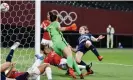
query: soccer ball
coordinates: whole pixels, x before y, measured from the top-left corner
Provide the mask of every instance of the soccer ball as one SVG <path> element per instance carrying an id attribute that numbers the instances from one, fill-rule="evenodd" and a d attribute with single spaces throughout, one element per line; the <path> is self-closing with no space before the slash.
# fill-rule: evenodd
<path id="1" fill-rule="evenodd" d="M 2 12 L 7 12 L 9 9 L 9 5 L 7 3 L 4 3 L 0 4 L 1 13 Z"/>

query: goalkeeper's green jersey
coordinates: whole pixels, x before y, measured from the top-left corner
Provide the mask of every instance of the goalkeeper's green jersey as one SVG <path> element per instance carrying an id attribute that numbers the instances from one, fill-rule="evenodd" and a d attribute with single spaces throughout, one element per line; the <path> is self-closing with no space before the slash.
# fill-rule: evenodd
<path id="1" fill-rule="evenodd" d="M 61 41 L 65 42 L 66 44 L 66 41 L 63 36 L 62 32 L 58 30 L 58 27 L 60 27 L 60 23 L 57 21 L 52 22 L 49 26 L 48 26 L 46 30 L 48 31 L 51 37 L 53 43 L 55 43 Z M 59 45 L 59 44 L 58 43 L 58 45 Z"/>

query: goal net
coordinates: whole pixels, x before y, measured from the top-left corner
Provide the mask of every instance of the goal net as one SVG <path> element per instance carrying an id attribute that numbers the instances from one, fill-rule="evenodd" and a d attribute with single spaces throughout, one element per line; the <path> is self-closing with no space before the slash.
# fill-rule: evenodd
<path id="1" fill-rule="evenodd" d="M 19 41 L 21 45 L 16 49 L 14 54 L 12 62 L 16 62 L 16 68 L 21 71 L 25 71 L 33 64 L 34 60 L 35 48 L 34 50 L 35 40 L 35 1 L 23 1 L 19 0 L 21 1 L 1 1 L 1 3 L 8 3 L 10 8 L 9 11 L 5 12 L 1 12 L 1 44 L 1 63 L 5 62 L 6 57 L 10 50 L 10 48 L 13 44 L 15 41 Z"/>

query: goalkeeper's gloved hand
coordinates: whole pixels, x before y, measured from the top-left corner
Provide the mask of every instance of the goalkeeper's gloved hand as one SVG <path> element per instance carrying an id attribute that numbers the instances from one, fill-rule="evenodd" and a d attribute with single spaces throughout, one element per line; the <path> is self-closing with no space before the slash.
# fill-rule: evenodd
<path id="1" fill-rule="evenodd" d="M 77 26 L 74 22 L 71 26 L 67 27 L 66 26 L 66 30 L 71 31 L 76 31 L 77 30 Z"/>

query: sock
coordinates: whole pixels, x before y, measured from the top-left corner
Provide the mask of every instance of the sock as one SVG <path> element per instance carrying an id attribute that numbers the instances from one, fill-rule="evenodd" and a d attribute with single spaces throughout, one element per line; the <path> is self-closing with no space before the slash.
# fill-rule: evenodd
<path id="1" fill-rule="evenodd" d="M 81 72 L 75 60 L 73 62 L 73 66 L 74 70 L 78 73 L 79 76 L 81 73 Z"/>
<path id="2" fill-rule="evenodd" d="M 11 62 L 13 55 L 14 51 L 15 50 L 11 49 L 6 59 L 6 62 Z"/>
<path id="3" fill-rule="evenodd" d="M 81 69 L 86 69 L 86 66 L 80 65 L 77 66 Z"/>
<path id="4" fill-rule="evenodd" d="M 37 58 L 32 66 L 32 67 L 36 67 L 40 65 L 41 64 L 43 59 L 42 58 L 43 58 L 43 54 L 35 54 L 39 57 L 41 58 L 38 58 Z"/>
<path id="5" fill-rule="evenodd" d="M 45 71 L 47 76 L 48 80 L 52 80 L 52 72 L 50 67 L 46 67 Z"/>
<path id="6" fill-rule="evenodd" d="M 11 49 L 15 50 L 20 44 L 19 42 L 15 42 L 11 47 Z"/>
<path id="7" fill-rule="evenodd" d="M 86 63 L 85 62 L 81 60 L 81 62 L 77 64 L 82 65 L 86 66 Z"/>
<path id="8" fill-rule="evenodd" d="M 40 59 L 36 59 L 33 65 L 32 64 L 32 68 L 37 67 L 42 63 L 42 60 Z"/>
<path id="9" fill-rule="evenodd" d="M 96 48 L 92 45 L 90 47 L 91 50 L 97 57 L 100 56 Z"/>
<path id="10" fill-rule="evenodd" d="M 73 66 L 73 60 L 71 56 L 68 56 L 67 59 L 67 63 L 68 67 L 72 68 Z"/>
<path id="11" fill-rule="evenodd" d="M 27 72 L 25 72 L 25 73 L 17 77 L 16 76 L 16 80 L 28 80 L 29 73 Z"/>

